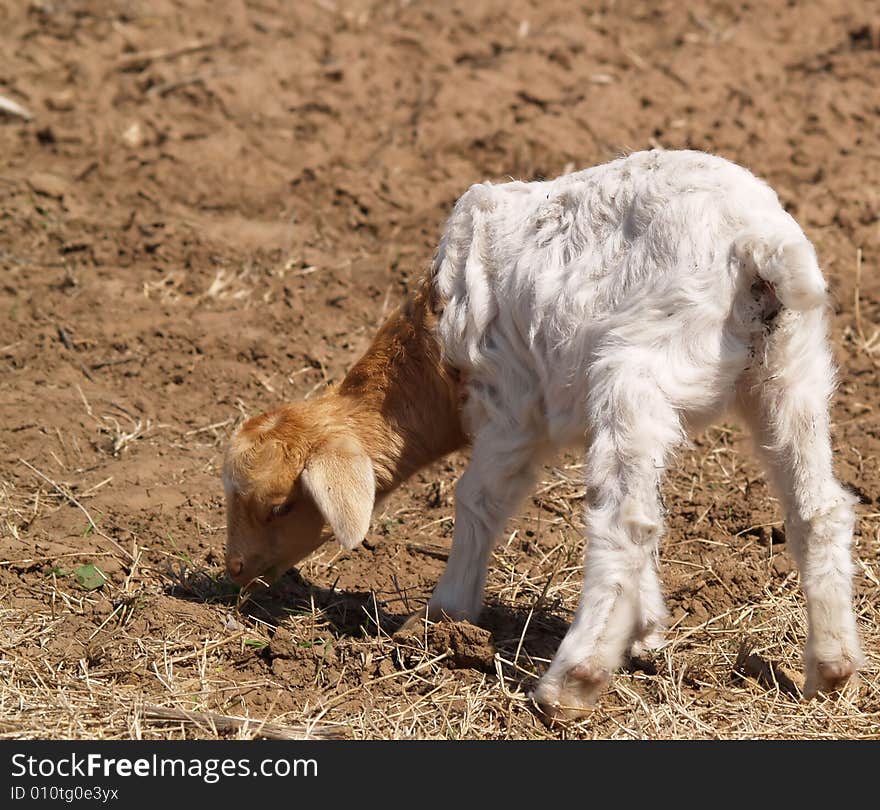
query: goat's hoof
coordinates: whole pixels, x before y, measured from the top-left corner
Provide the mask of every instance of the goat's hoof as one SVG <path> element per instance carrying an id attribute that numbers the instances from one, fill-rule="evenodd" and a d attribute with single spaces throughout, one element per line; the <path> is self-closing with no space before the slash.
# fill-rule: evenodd
<path id="1" fill-rule="evenodd" d="M 662 629 L 652 629 L 640 637 L 633 641 L 630 650 L 631 656 L 637 656 L 658 650 L 665 644 L 665 634 Z"/>
<path id="2" fill-rule="evenodd" d="M 818 661 L 808 668 L 804 689 L 804 695 L 808 698 L 814 697 L 819 693 L 832 693 L 839 692 L 856 672 L 856 663 L 849 659 L 843 658 L 836 661 Z"/>
<path id="3" fill-rule="evenodd" d="M 585 661 L 572 667 L 560 676 L 544 676 L 531 696 L 539 708 L 543 719 L 551 725 L 580 719 L 589 714 L 603 689 L 610 679 L 610 671 Z"/>

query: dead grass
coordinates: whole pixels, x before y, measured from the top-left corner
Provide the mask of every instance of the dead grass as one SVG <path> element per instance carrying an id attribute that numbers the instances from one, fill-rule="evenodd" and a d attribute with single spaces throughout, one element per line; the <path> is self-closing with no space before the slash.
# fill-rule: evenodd
<path id="1" fill-rule="evenodd" d="M 750 488 L 756 517 L 774 508 L 749 461 L 742 460 L 737 429 L 726 426 L 706 434 L 681 460 L 665 491 L 672 524 L 661 562 L 675 617 L 664 647 L 621 670 L 591 716 L 578 723 L 548 729 L 535 715 L 528 694 L 553 654 L 580 594 L 580 466 L 573 462 L 547 471 L 530 508 L 496 550 L 483 623 L 491 629 L 495 654 L 490 671 L 456 667 L 447 651 L 432 646 L 428 626 L 420 637 L 399 638 L 394 617 L 424 603 L 430 588 L 394 579 L 394 590 L 357 596 L 332 584 L 345 564 L 331 545 L 310 559 L 302 569 L 303 582 L 312 582 L 305 599 L 267 592 L 236 613 L 237 592 L 214 565 L 197 562 L 184 550 L 135 542 L 130 553 L 103 531 L 94 540 L 114 540 L 101 551 L 0 560 L 7 595 L 14 589 L 17 607 L 0 610 L 0 736 L 11 738 L 153 738 L 278 736 L 380 738 L 875 738 L 880 736 L 880 689 L 876 542 L 878 513 L 863 514 L 857 608 L 868 660 L 860 679 L 839 697 L 805 701 L 800 696 L 804 612 L 795 572 L 777 564 L 780 548 L 755 541 L 764 527 L 727 525 L 723 507 Z M 27 464 L 33 475 L 0 485 L 0 524 L 22 537 L 47 509 L 86 509 L 64 486 Z M 84 593 L 64 569 L 86 557 L 100 565 L 109 558 L 122 569 L 103 589 Z M 446 517 L 425 522 L 412 554 L 441 564 L 450 534 Z M 387 546 L 403 546 L 414 507 L 402 500 L 399 510 L 381 516 L 379 523 L 390 526 Z M 752 572 L 760 590 L 750 596 L 730 576 L 740 566 Z M 695 591 L 719 607 L 703 615 L 687 607 Z M 189 431 L 214 446 L 214 425 Z M 276 648 L 277 628 L 283 629 L 294 651 Z M 676 513 L 690 511 L 692 517 L 684 531 Z M 436 496 L 448 505 L 449 489 Z"/>

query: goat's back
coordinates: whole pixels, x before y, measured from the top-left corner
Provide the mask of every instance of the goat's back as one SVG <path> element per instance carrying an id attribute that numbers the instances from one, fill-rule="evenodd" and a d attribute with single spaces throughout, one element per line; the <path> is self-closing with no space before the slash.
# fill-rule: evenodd
<path id="1" fill-rule="evenodd" d="M 750 292 L 757 277 L 780 282 L 779 296 L 811 306 L 819 302 L 825 287 L 811 248 L 798 225 L 782 208 L 774 191 L 744 168 L 702 152 L 652 150 L 548 181 L 474 185 L 460 198 L 448 222 L 435 261 L 435 282 L 444 307 L 437 331 L 448 360 L 463 369 L 497 401 L 483 401 L 484 409 L 518 401 L 517 409 L 539 408 L 549 420 L 558 410 L 563 433 L 580 430 L 590 367 L 613 351 L 634 366 L 656 371 L 675 383 L 671 398 L 695 403 L 697 409 L 714 405 L 713 388 L 725 385 L 745 364 L 753 334 L 761 328 L 762 306 Z M 706 375 L 726 378 L 714 386 L 705 382 Z"/>

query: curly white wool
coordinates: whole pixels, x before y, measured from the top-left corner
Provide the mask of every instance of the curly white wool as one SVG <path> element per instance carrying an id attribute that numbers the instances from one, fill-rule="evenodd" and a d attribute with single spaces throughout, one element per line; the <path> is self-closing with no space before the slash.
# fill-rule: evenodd
<path id="1" fill-rule="evenodd" d="M 851 543 L 854 498 L 834 480 L 828 410 L 835 372 L 827 337 L 825 284 L 812 245 L 769 187 L 742 168 L 715 156 L 693 151 L 648 151 L 546 182 L 474 185 L 460 198 L 447 224 L 435 262 L 435 283 L 445 306 L 438 327 L 440 345 L 451 364 L 465 371 L 469 389 L 465 417 L 474 441 L 471 461 L 457 488 L 455 536 L 449 563 L 431 599 L 431 612 L 473 619 L 479 614 L 491 545 L 534 481 L 541 462 L 560 446 L 576 443 L 586 448 L 586 523 L 588 540 L 583 595 L 572 625 L 535 696 L 552 713 L 571 717 L 587 707 L 632 645 L 656 643 L 666 615 L 657 573 L 657 545 L 664 527 L 658 486 L 671 454 L 689 433 L 735 410 L 749 427 L 785 510 L 788 545 L 800 567 L 808 607 L 807 692 L 832 688 L 846 680 L 861 661 L 851 594 Z"/>

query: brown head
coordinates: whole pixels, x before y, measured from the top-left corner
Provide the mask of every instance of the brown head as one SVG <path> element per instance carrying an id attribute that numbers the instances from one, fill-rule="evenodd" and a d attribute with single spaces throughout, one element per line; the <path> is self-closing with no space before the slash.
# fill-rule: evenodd
<path id="1" fill-rule="evenodd" d="M 327 539 L 322 530 L 327 524 L 344 549 L 353 549 L 363 540 L 368 530 L 377 492 L 386 494 L 422 466 L 460 447 L 466 441 L 460 422 L 461 389 L 459 375 L 444 364 L 434 331 L 435 316 L 430 285 L 426 281 L 405 305 L 391 314 L 363 356 L 338 386 L 316 399 L 284 406 L 246 421 L 233 435 L 226 456 L 223 475 L 227 502 L 227 573 L 244 586 L 259 577 L 271 580 L 299 562 Z"/>
<path id="2" fill-rule="evenodd" d="M 344 428 L 331 398 L 323 398 L 283 407 L 248 420 L 233 434 L 226 455 L 223 473 L 227 512 L 226 568 L 230 578 L 244 587 L 259 577 L 271 582 L 330 538 L 323 530 L 327 525 L 344 548 L 351 549 L 360 544 L 368 530 L 375 499 L 376 485 L 372 462 L 355 433 Z"/>

